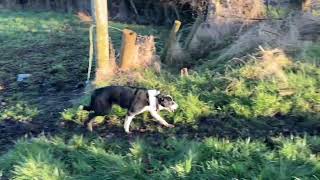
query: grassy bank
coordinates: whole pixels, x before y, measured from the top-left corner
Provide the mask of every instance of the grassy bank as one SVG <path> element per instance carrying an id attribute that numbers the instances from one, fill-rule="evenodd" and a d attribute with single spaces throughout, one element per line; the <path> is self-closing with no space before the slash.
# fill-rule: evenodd
<path id="1" fill-rule="evenodd" d="M 142 139 L 134 139 L 129 142 L 114 138 L 106 140 L 100 138 L 88 139 L 81 136 L 73 136 L 69 141 L 59 137 L 51 138 L 42 137 L 30 140 L 20 140 L 13 149 L 0 157 L 2 173 L 5 177 L 16 179 L 137 179 L 232 179 L 272 179 L 276 176 L 278 180 L 293 179 L 318 179 L 320 175 L 318 151 L 320 147 L 320 140 L 316 137 L 292 138 L 277 138 L 275 144 L 268 144 L 249 139 L 232 141 L 225 139 L 207 138 L 200 142 L 193 140 L 169 138 L 163 139 L 146 138 Z"/>

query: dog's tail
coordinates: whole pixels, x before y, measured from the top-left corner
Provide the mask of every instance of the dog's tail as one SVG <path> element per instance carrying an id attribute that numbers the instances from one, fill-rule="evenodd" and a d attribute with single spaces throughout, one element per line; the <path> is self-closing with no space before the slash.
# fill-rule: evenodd
<path id="1" fill-rule="evenodd" d="M 91 97 L 90 102 L 90 104 L 88 105 L 81 105 L 79 108 L 80 110 L 91 111 L 93 110 L 94 104 L 93 105 L 94 100 L 93 97 Z"/>
<path id="2" fill-rule="evenodd" d="M 83 110 L 87 111 L 91 111 L 92 110 L 91 106 L 83 106 Z"/>
<path id="3" fill-rule="evenodd" d="M 90 106 L 86 106 L 80 105 L 79 108 L 79 110 L 91 111 L 92 109 L 92 107 Z"/>

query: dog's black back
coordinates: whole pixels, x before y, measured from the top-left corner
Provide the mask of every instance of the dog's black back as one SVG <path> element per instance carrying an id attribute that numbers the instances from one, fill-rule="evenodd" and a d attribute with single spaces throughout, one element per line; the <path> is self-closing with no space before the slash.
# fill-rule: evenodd
<path id="1" fill-rule="evenodd" d="M 92 95 L 90 105 L 84 107 L 84 110 L 90 111 L 94 111 L 96 116 L 97 115 L 107 115 L 110 111 L 112 107 L 113 104 L 116 104 L 123 108 L 128 109 L 128 113 L 134 113 L 139 111 L 144 107 L 149 105 L 148 92 L 146 89 L 140 88 L 120 86 L 107 86 L 109 87 L 100 88 L 95 90 Z"/>

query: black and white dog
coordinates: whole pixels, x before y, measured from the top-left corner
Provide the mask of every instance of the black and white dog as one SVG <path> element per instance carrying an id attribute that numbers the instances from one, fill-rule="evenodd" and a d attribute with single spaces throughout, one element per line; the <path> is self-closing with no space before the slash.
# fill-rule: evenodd
<path id="1" fill-rule="evenodd" d="M 167 127 L 172 128 L 175 126 L 168 123 L 157 113 L 161 110 L 166 110 L 172 112 L 174 112 L 178 107 L 177 103 L 173 101 L 172 97 L 168 95 L 162 95 L 159 91 L 155 90 L 149 90 L 141 88 L 122 86 L 109 86 L 104 88 L 96 89 L 91 96 L 91 101 L 89 106 L 84 106 L 82 110 L 93 111 L 89 116 L 89 119 L 85 123 L 89 130 L 92 131 L 92 121 L 95 116 L 102 116 L 107 115 L 110 111 L 113 104 L 116 104 L 123 108 L 127 109 L 128 111 L 127 115 L 124 122 L 124 129 L 126 133 L 130 133 L 129 128 L 131 123 L 135 116 L 144 112 L 149 111 L 154 118 L 160 123 Z"/>

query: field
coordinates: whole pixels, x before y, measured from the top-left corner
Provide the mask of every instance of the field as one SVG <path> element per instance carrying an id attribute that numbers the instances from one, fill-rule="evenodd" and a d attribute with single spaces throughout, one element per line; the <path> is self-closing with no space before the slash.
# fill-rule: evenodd
<path id="1" fill-rule="evenodd" d="M 122 125 L 125 112 L 116 106 L 110 116 L 101 119 L 93 133 L 88 133 L 81 124 L 88 114 L 78 109 L 79 105 L 88 103 L 88 94 L 84 93 L 84 83 L 86 79 L 89 47 L 88 33 L 89 25 L 79 21 L 76 16 L 52 13 L 0 11 L 0 101 L 6 102 L 0 108 L 0 179 L 46 179 L 50 180 L 67 179 L 252 179 L 307 179 L 316 180 L 320 179 L 320 70 L 314 61 L 319 62 L 319 44 L 315 44 L 306 49 L 305 57 L 295 60 L 280 71 L 281 77 L 266 78 L 259 68 L 267 65 L 252 61 L 233 67 L 221 72 L 221 65 L 217 74 L 215 68 L 204 68 L 206 64 L 200 66 L 188 77 L 181 77 L 170 68 L 163 68 L 161 74 L 148 70 L 140 72 L 143 78 L 132 82 L 138 86 L 156 88 L 173 96 L 181 107 L 176 114 L 161 114 L 170 122 L 177 126 L 173 129 L 167 129 L 152 121 L 147 113 L 136 119 L 132 125 L 133 135 L 126 135 L 123 131 Z M 165 36 L 168 32 L 167 28 L 122 24 L 111 21 L 111 26 L 120 29 L 128 27 L 143 35 L 156 35 L 158 52 L 163 48 Z M 116 50 L 120 50 L 121 32 L 111 27 L 110 35 Z M 26 82 L 16 82 L 17 74 L 32 74 Z M 121 79 L 116 84 L 127 84 L 125 80 Z M 208 56 L 207 63 L 212 63 Z M 286 83 L 282 82 L 284 76 Z"/>

